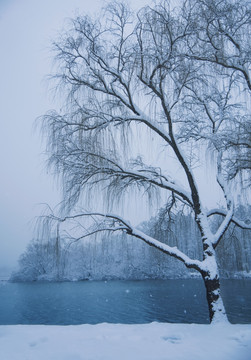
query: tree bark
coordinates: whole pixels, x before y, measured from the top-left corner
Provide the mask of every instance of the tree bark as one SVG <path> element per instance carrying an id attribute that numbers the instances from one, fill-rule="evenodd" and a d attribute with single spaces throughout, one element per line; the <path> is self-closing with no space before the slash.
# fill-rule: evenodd
<path id="1" fill-rule="evenodd" d="M 209 312 L 209 315 L 210 323 L 228 322 L 228 320 L 225 309 L 220 290 L 220 283 L 219 279 L 218 270 L 215 274 L 215 271 L 207 271 L 209 272 L 202 273 L 202 275 L 206 290 L 206 294 Z"/>

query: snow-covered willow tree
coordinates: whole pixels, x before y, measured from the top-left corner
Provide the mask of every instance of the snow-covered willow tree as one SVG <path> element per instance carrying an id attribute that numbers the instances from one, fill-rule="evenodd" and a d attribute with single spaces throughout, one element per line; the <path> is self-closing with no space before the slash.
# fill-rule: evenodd
<path id="1" fill-rule="evenodd" d="M 61 178 L 63 189 L 64 216 L 50 214 L 42 219 L 60 234 L 60 228 L 68 222 L 73 224 L 75 235 L 71 235 L 72 242 L 100 232 L 110 231 L 124 232 L 183 262 L 187 268 L 197 269 L 205 282 L 210 321 L 227 320 L 220 292 L 219 272 L 214 251 L 231 222 L 246 229 L 250 226 L 234 217 L 234 193 L 240 190 L 240 185 L 234 187 L 239 179 L 238 174 L 242 173 L 242 183 L 248 178 L 250 167 L 250 73 L 251 58 L 250 27 L 251 17 L 250 6 L 243 1 L 221 0 L 181 0 L 180 7 L 172 8 L 167 1 L 142 8 L 136 15 L 123 3 L 113 2 L 106 7 L 99 18 L 93 19 L 86 16 L 77 16 L 54 45 L 57 73 L 53 78 L 57 80 L 64 105 L 60 112 L 50 111 L 43 117 L 43 129 L 48 139 L 49 163 Z M 201 259 L 193 259 L 178 249 L 144 234 L 119 215 L 118 204 L 125 197 L 134 204 L 142 201 L 142 192 L 156 197 L 159 191 L 162 200 L 169 204 L 168 215 L 173 207 L 180 204 L 191 210 L 199 230 L 203 251 Z M 205 171 L 206 159 L 212 164 L 209 176 L 217 185 L 223 200 L 220 208 L 207 210 L 197 182 L 201 177 L 193 165 L 201 166 L 201 172 Z M 216 215 L 222 218 L 216 231 L 211 230 L 210 221 Z M 80 210 L 88 196 L 90 211 Z M 104 211 L 95 210 L 96 203 L 102 201 Z M 179 172 L 170 171 L 176 163 Z M 136 132 L 141 143 L 135 144 Z M 159 156 L 162 161 L 153 162 Z"/>

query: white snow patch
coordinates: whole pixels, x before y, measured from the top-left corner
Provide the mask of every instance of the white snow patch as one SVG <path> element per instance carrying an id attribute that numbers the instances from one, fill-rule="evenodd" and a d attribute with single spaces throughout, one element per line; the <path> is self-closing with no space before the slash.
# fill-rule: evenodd
<path id="1" fill-rule="evenodd" d="M 28 325 L 0 326 L 0 346 L 1 360 L 18 360 L 22 359 L 31 360 L 113 360 L 169 360 L 213 360 L 249 360 L 251 352 L 251 325 L 242 325 L 220 324 L 215 325 L 175 324 L 154 323 L 141 325 L 104 324 L 94 325 L 60 326 Z"/>

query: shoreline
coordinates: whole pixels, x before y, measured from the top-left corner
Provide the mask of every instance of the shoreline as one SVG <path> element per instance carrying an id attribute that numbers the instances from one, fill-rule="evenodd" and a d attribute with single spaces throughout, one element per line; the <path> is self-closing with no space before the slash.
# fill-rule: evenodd
<path id="1" fill-rule="evenodd" d="M 56 279 L 58 278 L 41 277 L 40 279 L 30 280 L 25 280 L 11 279 L 11 275 L 8 279 L 1 279 L 0 277 L 0 282 L 5 282 L 19 283 L 23 283 L 28 282 L 26 283 L 47 282 L 72 282 L 95 281 L 145 281 L 164 280 L 162 281 L 169 280 L 202 280 L 200 274 L 193 274 L 192 276 L 176 277 L 163 277 L 153 278 L 149 277 L 141 278 L 118 278 L 114 277 L 94 278 L 68 278 Z M 251 279 L 251 273 L 243 272 L 232 274 L 228 276 L 221 275 L 219 280 L 247 280 Z"/>

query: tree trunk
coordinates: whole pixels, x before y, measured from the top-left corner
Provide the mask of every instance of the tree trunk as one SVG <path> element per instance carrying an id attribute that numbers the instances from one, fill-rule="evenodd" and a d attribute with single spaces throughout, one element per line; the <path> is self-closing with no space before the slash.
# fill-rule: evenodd
<path id="1" fill-rule="evenodd" d="M 209 271 L 202 274 L 206 290 L 206 293 L 209 311 L 209 315 L 210 323 L 228 322 L 228 321 L 225 309 L 221 295 L 220 290 L 220 283 L 219 279 L 218 272 L 215 272 L 215 268 L 214 271 Z"/>

